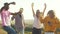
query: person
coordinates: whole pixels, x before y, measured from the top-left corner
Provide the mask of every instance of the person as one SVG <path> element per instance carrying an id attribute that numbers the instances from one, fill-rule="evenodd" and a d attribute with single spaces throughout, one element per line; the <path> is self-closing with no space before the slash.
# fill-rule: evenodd
<path id="1" fill-rule="evenodd" d="M 25 24 L 24 19 L 22 12 L 23 12 L 23 8 L 20 8 L 20 9 L 17 15 L 13 15 L 12 20 L 15 18 L 15 28 L 17 32 L 17 34 L 24 34 L 24 28 Z"/>
<path id="2" fill-rule="evenodd" d="M 5 5 L 1 8 L 0 13 L 1 13 L 2 25 L 3 29 L 9 34 L 16 34 L 15 30 L 11 27 L 10 19 L 10 15 L 15 15 L 15 13 L 12 13 L 8 11 L 9 7 L 10 3 L 11 4 L 15 5 L 15 2 L 7 3 L 7 2 L 3 4 Z"/>
<path id="3" fill-rule="evenodd" d="M 59 20 L 55 15 L 54 10 L 49 10 L 47 16 L 42 20 L 41 21 L 43 24 L 44 22 L 44 29 L 45 33 L 43 34 L 55 34 L 55 33 L 57 26 L 58 22 L 59 24 Z"/>
<path id="4" fill-rule="evenodd" d="M 42 31 L 41 29 L 43 28 L 42 22 L 41 24 L 40 20 L 40 16 L 41 18 L 44 13 L 46 9 L 46 4 L 43 5 L 45 6 L 43 12 L 41 12 L 38 10 L 36 11 L 36 15 L 33 8 L 34 7 L 34 3 L 32 3 L 32 9 L 34 20 L 32 31 L 32 34 L 42 34 L 41 30 Z"/>

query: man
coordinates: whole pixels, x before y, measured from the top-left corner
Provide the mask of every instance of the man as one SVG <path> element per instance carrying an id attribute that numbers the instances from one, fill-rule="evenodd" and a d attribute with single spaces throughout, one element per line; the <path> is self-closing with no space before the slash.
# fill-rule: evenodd
<path id="1" fill-rule="evenodd" d="M 15 18 L 15 27 L 17 34 L 24 34 L 24 18 L 22 12 L 23 12 L 23 8 L 20 8 L 19 12 L 15 15 L 13 15 L 12 20 Z"/>
<path id="2" fill-rule="evenodd" d="M 15 15 L 15 13 L 11 13 L 9 10 L 9 6 L 10 4 L 15 5 L 15 2 L 11 2 L 9 3 L 4 3 L 4 5 L 1 9 L 0 11 L 1 15 L 2 25 L 3 29 L 8 33 L 6 34 L 16 34 L 15 30 L 11 27 L 10 19 L 10 15 Z"/>

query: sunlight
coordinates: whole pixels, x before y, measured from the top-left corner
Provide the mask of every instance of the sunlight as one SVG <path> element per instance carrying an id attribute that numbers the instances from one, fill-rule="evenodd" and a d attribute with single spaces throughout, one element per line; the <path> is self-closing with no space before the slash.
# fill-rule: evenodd
<path id="1" fill-rule="evenodd" d="M 55 11 L 57 17 L 60 19 L 60 14 L 59 16 L 60 12 L 59 14 L 60 10 L 60 0 L 0 0 L 0 9 L 3 5 L 3 3 L 8 2 L 14 2 L 12 1 L 16 2 L 16 5 L 10 5 L 10 7 L 9 11 L 14 12 L 18 12 L 21 7 L 24 8 L 24 12 L 23 12 L 25 20 L 26 19 L 33 19 L 31 7 L 31 3 L 33 2 L 34 3 L 34 7 L 35 13 L 38 8 L 40 11 L 43 11 L 44 7 L 44 3 L 48 4 L 47 5 L 47 8 L 45 14 L 46 17 L 47 12 L 52 9 L 53 10 Z"/>

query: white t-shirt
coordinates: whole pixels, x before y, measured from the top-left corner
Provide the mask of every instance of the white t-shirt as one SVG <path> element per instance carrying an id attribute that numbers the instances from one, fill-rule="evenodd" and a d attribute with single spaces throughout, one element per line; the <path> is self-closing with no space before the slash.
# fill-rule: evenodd
<path id="1" fill-rule="evenodd" d="M 38 29 L 43 28 L 43 22 L 42 24 L 36 16 L 34 16 L 34 20 L 33 27 L 34 27 Z"/>

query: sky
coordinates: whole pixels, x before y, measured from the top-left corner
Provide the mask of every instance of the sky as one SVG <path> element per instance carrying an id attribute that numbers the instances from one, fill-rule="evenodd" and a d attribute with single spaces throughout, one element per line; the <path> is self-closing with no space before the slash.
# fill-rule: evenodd
<path id="1" fill-rule="evenodd" d="M 47 7 L 44 15 L 46 16 L 48 11 L 50 10 L 54 10 L 57 17 L 60 19 L 60 14 L 59 16 L 60 12 L 60 0 L 0 0 L 0 10 L 1 8 L 5 2 L 9 2 L 7 3 L 12 2 L 16 2 L 16 5 L 10 5 L 10 7 L 9 11 L 15 13 L 13 12 L 18 12 L 20 8 L 24 8 L 23 15 L 24 15 L 24 19 L 33 19 L 32 11 L 31 6 L 32 3 L 34 3 L 34 9 L 35 13 L 38 8 L 41 12 L 42 12 L 44 8 L 44 3 L 48 4 L 47 5 Z"/>

